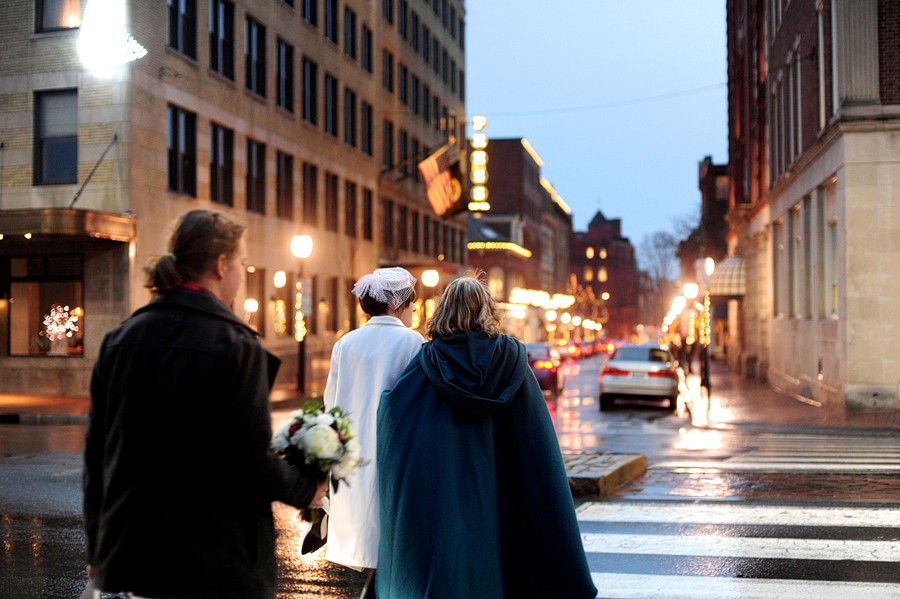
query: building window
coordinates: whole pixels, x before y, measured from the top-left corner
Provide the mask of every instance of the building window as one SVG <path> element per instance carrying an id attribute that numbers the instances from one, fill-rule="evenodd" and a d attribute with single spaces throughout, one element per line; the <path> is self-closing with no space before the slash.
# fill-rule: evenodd
<path id="1" fill-rule="evenodd" d="M 35 154 L 34 181 L 35 185 L 46 184 L 65 184 L 77 182 L 78 164 L 78 102 L 76 89 L 63 91 L 45 92 L 35 94 Z"/>
<path id="2" fill-rule="evenodd" d="M 387 91 L 393 93 L 394 89 L 394 55 L 387 49 L 383 49 L 383 88 Z"/>
<path id="3" fill-rule="evenodd" d="M 430 88 L 426 85 L 422 85 L 422 113 L 423 119 L 426 123 L 430 123 L 431 118 L 430 105 Z"/>
<path id="4" fill-rule="evenodd" d="M 383 120 L 383 165 L 386 170 L 392 167 L 394 163 L 393 159 L 394 153 L 393 154 L 394 144 L 393 146 L 394 127 L 392 122 L 388 120 Z"/>
<path id="5" fill-rule="evenodd" d="M 394 247 L 394 203 L 389 199 L 383 199 L 383 207 L 382 214 L 383 218 L 382 235 L 382 245 L 386 248 Z"/>
<path id="6" fill-rule="evenodd" d="M 593 280 L 593 270 L 590 266 L 586 266 L 583 270 L 583 281 L 588 282 L 594 281 Z"/>
<path id="7" fill-rule="evenodd" d="M 458 28 L 458 45 L 461 50 L 465 50 L 465 43 L 464 39 L 465 23 L 463 19 L 459 17 Z"/>
<path id="8" fill-rule="evenodd" d="M 168 22 L 167 45 L 187 56 L 196 59 L 196 5 L 195 0 L 168 0 Z"/>
<path id="9" fill-rule="evenodd" d="M 196 115 L 169 104 L 168 111 L 168 121 L 167 152 L 168 190 L 196 197 Z"/>
<path id="10" fill-rule="evenodd" d="M 397 209 L 397 224 L 396 222 L 398 248 L 402 250 L 408 250 L 408 217 L 409 211 L 406 206 L 398 206 Z"/>
<path id="11" fill-rule="evenodd" d="M 803 313 L 806 318 L 812 318 L 813 314 L 813 306 L 812 285 L 813 281 L 812 256 L 812 199 L 809 195 L 804 197 L 801 204 L 802 208 L 802 218 L 801 216 L 803 230 L 802 237 L 802 245 L 803 255 L 802 259 L 803 281 Z"/>
<path id="12" fill-rule="evenodd" d="M 228 206 L 233 206 L 233 131 L 212 123 L 210 129 L 210 198 L 212 202 Z"/>
<path id="13" fill-rule="evenodd" d="M 75 28 L 80 27 L 81 19 L 80 0 L 39 0 L 36 4 L 37 18 L 36 31 L 41 32 Z"/>
<path id="14" fill-rule="evenodd" d="M 449 58 L 446 49 L 443 49 L 441 53 L 442 58 L 441 63 L 441 73 L 442 79 L 445 84 L 449 84 Z"/>
<path id="15" fill-rule="evenodd" d="M 245 303 L 245 322 L 258 333 L 259 337 L 265 337 L 265 315 L 266 297 L 265 290 L 266 270 L 262 268 L 248 268 L 246 276 L 246 299 L 255 301 L 256 310 L 248 310 L 248 303 Z"/>
<path id="16" fill-rule="evenodd" d="M 325 132 L 337 138 L 338 134 L 338 80 L 327 74 L 325 76 Z"/>
<path id="17" fill-rule="evenodd" d="M 358 55 L 357 50 L 357 17 L 355 12 L 348 7 L 345 7 L 345 55 L 356 61 Z"/>
<path id="18" fill-rule="evenodd" d="M 772 227 L 772 279 L 773 301 L 773 315 L 777 317 L 783 313 L 784 309 L 783 291 L 781 287 L 783 279 L 782 270 L 784 262 L 783 226 L 781 218 L 773 222 Z"/>
<path id="19" fill-rule="evenodd" d="M 276 216 L 289 221 L 293 220 L 293 156 L 279 151 L 276 155 L 276 169 L 277 187 L 276 210 Z"/>
<path id="20" fill-rule="evenodd" d="M 447 29 L 449 26 L 449 21 L 448 4 L 447 0 L 441 0 L 441 21 L 444 28 Z"/>
<path id="21" fill-rule="evenodd" d="M 498 301 L 505 301 L 506 299 L 504 289 L 504 272 L 502 268 L 496 267 L 490 269 L 488 279 L 488 287 L 492 298 Z"/>
<path id="22" fill-rule="evenodd" d="M 209 24 L 210 42 L 210 69 L 232 80 L 234 79 L 234 4 L 226 0 L 210 0 L 210 20 Z"/>
<path id="23" fill-rule="evenodd" d="M 465 79 L 464 72 L 461 68 L 459 71 L 459 97 L 461 101 L 465 101 Z"/>
<path id="24" fill-rule="evenodd" d="M 415 75 L 411 75 L 411 82 L 410 105 L 412 112 L 417 115 L 420 114 L 420 101 L 421 87 L 419 78 Z"/>
<path id="25" fill-rule="evenodd" d="M 398 95 L 400 102 L 406 105 L 409 105 L 409 71 L 405 64 L 401 63 L 398 63 Z"/>
<path id="26" fill-rule="evenodd" d="M 423 25 L 422 28 L 422 53 L 424 62 L 427 64 L 430 62 L 430 54 L 431 50 L 430 35 L 430 31 L 427 26 Z"/>
<path id="27" fill-rule="evenodd" d="M 408 157 L 409 135 L 405 130 L 400 129 L 398 137 L 398 162 L 401 166 L 399 168 L 401 176 L 406 176 L 409 171 L 408 165 L 405 163 Z"/>
<path id="28" fill-rule="evenodd" d="M 451 5 L 450 10 L 450 14 L 449 23 L 451 38 L 455 40 L 457 37 L 457 12 L 455 7 Z"/>
<path id="29" fill-rule="evenodd" d="M 426 255 L 430 255 L 432 242 L 430 220 L 424 213 L 422 216 L 422 253 Z"/>
<path id="30" fill-rule="evenodd" d="M 262 97 L 266 96 L 265 81 L 265 27 L 251 18 L 247 18 L 245 25 L 245 68 L 246 88 Z"/>
<path id="31" fill-rule="evenodd" d="M 345 234 L 354 239 L 357 235 L 357 185 L 350 181 L 345 181 Z"/>
<path id="32" fill-rule="evenodd" d="M 362 101 L 361 106 L 361 149 L 363 153 L 369 156 L 373 156 L 373 108 L 369 103 Z"/>
<path id="33" fill-rule="evenodd" d="M 437 131 L 442 131 L 441 106 L 439 96 L 435 95 L 432 98 L 432 109 L 433 125 Z"/>
<path id="34" fill-rule="evenodd" d="M 280 107 L 290 112 L 294 110 L 293 74 L 294 70 L 293 47 L 281 40 L 278 40 L 276 48 L 276 79 L 277 93 L 276 104 Z"/>
<path id="35" fill-rule="evenodd" d="M 598 270 L 598 281 L 603 283 L 608 281 L 608 272 L 606 268 L 601 266 Z"/>
<path id="36" fill-rule="evenodd" d="M 345 125 L 345 143 L 350 146 L 356 147 L 357 143 L 357 125 L 356 120 L 357 116 L 357 100 L 356 93 L 349 89 L 345 89 L 344 115 Z"/>
<path id="37" fill-rule="evenodd" d="M 305 20 L 313 26 L 317 28 L 318 20 L 318 11 L 317 4 L 318 0 L 303 0 L 303 15 Z"/>
<path id="38" fill-rule="evenodd" d="M 383 16 L 384 20 L 389 23 L 393 24 L 394 20 L 393 11 L 393 0 L 382 0 L 382 8 Z"/>
<path id="39" fill-rule="evenodd" d="M 328 277 L 326 280 L 326 290 L 327 296 L 324 303 L 324 307 L 326 312 L 325 316 L 327 324 L 327 330 L 333 332 L 339 330 L 339 279 L 336 277 Z"/>
<path id="40" fill-rule="evenodd" d="M 22 257 L 0 258 L 0 286 L 9 289 L 8 301 L 4 301 L 5 309 L 0 309 L 0 348 L 6 349 L 0 353 L 16 356 L 79 356 L 83 355 L 83 335 L 85 318 L 83 296 L 83 257 L 76 254 L 54 254 Z"/>
<path id="41" fill-rule="evenodd" d="M 432 36 L 432 64 L 434 72 L 440 74 L 440 45 L 437 36 Z"/>
<path id="42" fill-rule="evenodd" d="M 802 291 L 803 287 L 802 280 L 802 248 L 803 238 L 801 226 L 801 213 L 799 203 L 789 211 L 788 232 L 789 269 L 790 305 L 790 315 L 794 318 L 802 317 Z"/>
<path id="43" fill-rule="evenodd" d="M 407 0 L 399 0 L 398 7 L 398 31 L 401 37 L 408 40 L 408 20 L 409 12 Z"/>
<path id="44" fill-rule="evenodd" d="M 358 313 L 359 307 L 358 300 L 355 295 L 353 295 L 352 290 L 355 285 L 355 281 L 351 280 L 345 285 L 345 290 L 347 301 L 348 313 L 347 330 L 353 330 L 358 328 Z"/>
<path id="45" fill-rule="evenodd" d="M 246 145 L 245 172 L 246 188 L 246 211 L 265 214 L 265 145 L 248 138 Z"/>
<path id="46" fill-rule="evenodd" d="M 325 226 L 326 230 L 338 232 L 338 218 L 339 202 L 338 197 L 339 181 L 337 175 L 330 173 L 325 173 Z"/>
<path id="47" fill-rule="evenodd" d="M 367 27 L 363 26 L 362 31 L 362 41 L 361 60 L 363 69 L 370 74 L 373 73 L 373 35 L 372 30 Z"/>
<path id="48" fill-rule="evenodd" d="M 420 217 L 418 211 L 412 210 L 410 214 L 410 230 L 411 240 L 410 251 L 418 253 L 420 250 Z"/>
<path id="49" fill-rule="evenodd" d="M 317 124 L 317 64 L 304 57 L 303 64 L 303 117 L 306 122 L 315 125 Z"/>
<path id="50" fill-rule="evenodd" d="M 317 176 L 317 167 L 308 163 L 304 163 L 303 195 L 304 223 L 314 227 L 318 226 Z"/>
<path id="51" fill-rule="evenodd" d="M 373 239 L 373 222 L 374 218 L 373 207 L 373 192 L 368 189 L 363 189 L 363 207 L 362 238 L 371 242 Z"/>
<path id="52" fill-rule="evenodd" d="M 338 45 L 339 28 L 338 9 L 338 0 L 325 0 L 325 32 L 326 38 Z"/>
<path id="53" fill-rule="evenodd" d="M 455 60 L 451 60 L 450 63 L 450 72 L 449 70 L 451 92 L 455 93 L 457 88 L 456 86 L 457 76 L 457 69 Z"/>
<path id="54" fill-rule="evenodd" d="M 414 52 L 418 53 L 419 49 L 419 17 L 417 13 L 411 10 L 409 21 L 409 38 L 410 44 Z"/>

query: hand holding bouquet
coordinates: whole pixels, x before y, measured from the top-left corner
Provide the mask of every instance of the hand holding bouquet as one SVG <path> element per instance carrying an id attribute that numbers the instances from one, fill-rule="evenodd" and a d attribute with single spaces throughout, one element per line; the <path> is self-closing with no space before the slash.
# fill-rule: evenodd
<path id="1" fill-rule="evenodd" d="M 313 401 L 306 404 L 302 410 L 294 411 L 291 415 L 291 420 L 279 429 L 273 437 L 272 445 L 277 454 L 296 467 L 313 467 L 319 480 L 324 481 L 330 473 L 332 487 L 336 492 L 340 481 L 346 481 L 355 472 L 356 468 L 366 463 L 360 456 L 360 446 L 351 429 L 348 417 L 339 406 L 326 411 L 322 403 Z"/>

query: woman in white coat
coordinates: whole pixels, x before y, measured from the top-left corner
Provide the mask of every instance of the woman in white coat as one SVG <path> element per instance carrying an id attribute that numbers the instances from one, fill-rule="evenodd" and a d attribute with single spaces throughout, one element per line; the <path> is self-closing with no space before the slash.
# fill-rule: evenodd
<path id="1" fill-rule="evenodd" d="M 361 456 L 370 462 L 358 470 L 331 498 L 326 555 L 327 560 L 359 570 L 370 569 L 370 575 L 362 596 L 374 597 L 374 569 L 377 565 L 380 527 L 376 454 L 376 422 L 378 406 L 382 392 L 391 389 L 399 376 L 419 350 L 424 340 L 420 334 L 410 329 L 414 307 L 416 279 L 402 267 L 378 269 L 361 278 L 353 288 L 363 310 L 370 317 L 364 326 L 346 334 L 337 341 L 332 351 L 331 366 L 324 393 L 325 408 L 339 406 L 349 414 L 361 446 Z"/>

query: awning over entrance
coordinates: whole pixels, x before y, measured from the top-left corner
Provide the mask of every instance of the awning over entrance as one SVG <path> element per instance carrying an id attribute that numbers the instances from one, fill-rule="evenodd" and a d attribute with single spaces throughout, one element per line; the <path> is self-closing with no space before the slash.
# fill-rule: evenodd
<path id="1" fill-rule="evenodd" d="M 66 208 L 45 208 L 41 209 L 0 211 L 0 234 L 11 237 L 25 234 L 33 235 L 82 236 L 128 242 L 135 238 L 136 218 L 108 213 Z"/>
<path id="2" fill-rule="evenodd" d="M 746 284 L 743 258 L 739 256 L 735 256 L 724 259 L 716 265 L 713 274 L 710 276 L 708 285 L 710 296 L 718 296 L 733 297 L 745 295 Z"/>

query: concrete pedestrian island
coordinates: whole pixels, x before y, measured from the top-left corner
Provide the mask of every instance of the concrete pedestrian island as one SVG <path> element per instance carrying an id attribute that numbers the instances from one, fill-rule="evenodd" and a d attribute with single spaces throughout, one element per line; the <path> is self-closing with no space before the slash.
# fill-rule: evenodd
<path id="1" fill-rule="evenodd" d="M 565 453 L 562 455 L 573 497 L 606 496 L 622 486 L 647 472 L 647 461 L 646 456 L 639 454 L 585 453 Z"/>

